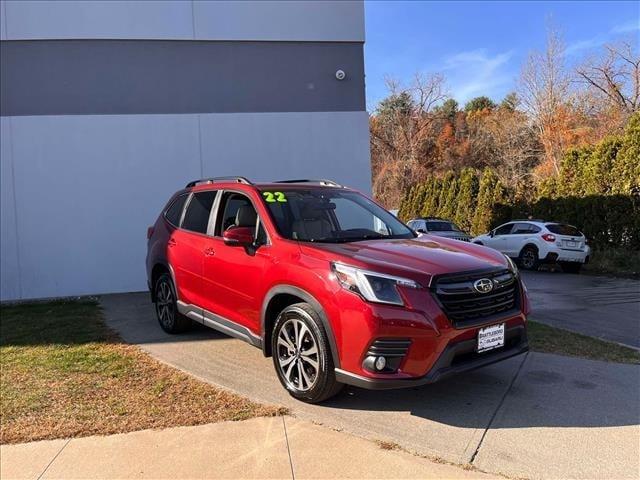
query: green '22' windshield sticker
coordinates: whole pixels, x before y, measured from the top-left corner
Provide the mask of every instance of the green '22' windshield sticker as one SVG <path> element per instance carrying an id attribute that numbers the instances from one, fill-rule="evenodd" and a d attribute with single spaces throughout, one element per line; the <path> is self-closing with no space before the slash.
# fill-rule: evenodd
<path id="1" fill-rule="evenodd" d="M 276 191 L 277 192 L 264 192 L 262 193 L 265 198 L 265 201 L 269 203 L 280 202 L 287 202 L 287 200 L 284 194 L 284 193 Z"/>

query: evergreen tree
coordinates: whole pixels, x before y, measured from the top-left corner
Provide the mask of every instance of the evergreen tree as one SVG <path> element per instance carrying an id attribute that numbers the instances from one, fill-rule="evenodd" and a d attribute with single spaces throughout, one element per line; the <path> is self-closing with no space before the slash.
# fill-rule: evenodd
<path id="1" fill-rule="evenodd" d="M 455 214 L 453 218 L 456 224 L 465 231 L 470 231 L 473 225 L 473 215 L 476 205 L 478 193 L 478 180 L 476 171 L 470 168 L 464 168 L 460 174 L 459 189 L 457 196 L 457 206 Z"/>

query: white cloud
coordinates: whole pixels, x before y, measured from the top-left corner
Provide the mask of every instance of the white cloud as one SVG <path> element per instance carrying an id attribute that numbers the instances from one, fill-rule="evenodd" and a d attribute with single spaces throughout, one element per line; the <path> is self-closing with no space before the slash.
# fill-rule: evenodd
<path id="1" fill-rule="evenodd" d="M 607 36 L 601 35 L 589 39 L 578 41 L 570 44 L 566 47 L 565 52 L 566 55 L 569 56 L 603 45 L 607 40 Z"/>
<path id="2" fill-rule="evenodd" d="M 568 45 L 565 50 L 565 54 L 569 56 L 591 49 L 602 46 L 616 36 L 631 33 L 640 30 L 640 21 L 636 20 L 615 26 L 606 33 L 595 36 L 589 39 L 581 40 Z"/>
<path id="3" fill-rule="evenodd" d="M 619 25 L 613 27 L 610 31 L 611 34 L 623 34 L 632 32 L 640 30 L 640 19 L 638 20 L 632 21 Z"/>
<path id="4" fill-rule="evenodd" d="M 513 83 L 513 74 L 507 67 L 514 54 L 513 50 L 489 55 L 486 49 L 476 49 L 476 50 L 460 52 L 446 58 L 442 69 L 451 87 L 451 94 L 462 103 L 476 96 L 483 95 L 491 97 L 495 100 L 499 100 L 498 96 L 504 95 L 506 87 Z"/>

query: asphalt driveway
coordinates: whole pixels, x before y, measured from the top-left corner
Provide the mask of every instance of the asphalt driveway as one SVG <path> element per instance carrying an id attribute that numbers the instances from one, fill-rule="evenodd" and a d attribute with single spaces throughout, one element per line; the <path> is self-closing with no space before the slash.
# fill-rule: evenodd
<path id="1" fill-rule="evenodd" d="M 408 390 L 374 392 L 348 387 L 337 397 L 322 405 L 309 405 L 293 400 L 281 387 L 274 373 L 271 360 L 263 357 L 260 350 L 201 326 L 181 336 L 168 336 L 158 326 L 147 294 L 106 295 L 102 300 L 108 322 L 128 342 L 137 344 L 157 358 L 207 381 L 261 401 L 288 406 L 295 416 L 372 439 L 393 441 L 412 451 L 461 464 L 471 463 L 485 471 L 532 478 L 636 478 L 640 467 L 640 366 L 613 364 L 533 353 L 435 384 Z"/>
<path id="2" fill-rule="evenodd" d="M 531 272 L 523 271 L 522 274 L 532 302 L 533 312 L 531 318 L 550 325 L 619 343 L 640 349 L 640 281 L 599 276 L 566 274 L 561 272 Z"/>

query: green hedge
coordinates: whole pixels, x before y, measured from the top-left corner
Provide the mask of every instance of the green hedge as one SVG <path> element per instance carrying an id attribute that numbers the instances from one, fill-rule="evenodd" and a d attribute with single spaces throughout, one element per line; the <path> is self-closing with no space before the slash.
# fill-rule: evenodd
<path id="1" fill-rule="evenodd" d="M 565 155 L 558 175 L 541 181 L 525 192 L 517 192 L 504 186 L 495 171 L 490 169 L 482 170 L 464 169 L 457 176 L 450 172 L 441 178 L 432 178 L 421 184 L 414 185 L 400 204 L 399 217 L 405 221 L 418 216 L 433 216 L 451 219 L 463 229 L 477 235 L 514 218 L 540 218 L 565 222 L 575 225 L 598 247 L 620 247 L 640 250 L 640 114 L 636 113 L 630 120 L 624 135 L 605 139 L 595 146 L 569 150 Z"/>

